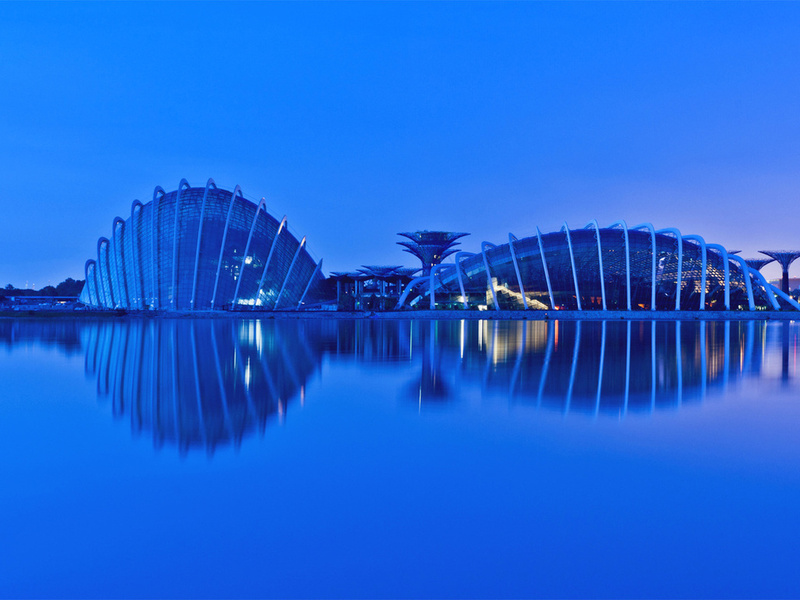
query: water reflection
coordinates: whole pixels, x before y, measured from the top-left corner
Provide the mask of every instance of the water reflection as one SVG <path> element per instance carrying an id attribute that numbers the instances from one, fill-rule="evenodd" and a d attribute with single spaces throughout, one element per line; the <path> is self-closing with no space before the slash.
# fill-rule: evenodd
<path id="1" fill-rule="evenodd" d="M 199 446 L 212 453 L 217 446 L 230 443 L 239 445 L 243 438 L 257 430 L 263 431 L 269 419 L 282 417 L 286 412 L 288 402 L 299 395 L 302 400 L 305 382 L 318 366 L 320 353 L 311 350 L 303 328 L 294 323 L 272 322 L 265 328 L 260 321 L 176 321 L 134 320 L 96 323 L 86 331 L 86 372 L 96 377 L 99 395 L 111 398 L 114 415 L 129 417 L 134 432 L 151 432 L 156 445 L 175 443 L 183 450 Z"/>
<path id="2" fill-rule="evenodd" d="M 629 411 L 649 411 L 703 398 L 709 386 L 724 386 L 744 373 L 760 371 L 763 353 L 755 350 L 765 348 L 765 322 L 582 322 L 517 323 L 515 327 L 504 327 L 498 322 L 477 323 L 477 332 L 465 333 L 464 341 L 449 362 L 460 365 L 464 378 L 479 382 L 484 389 L 505 394 L 513 400 L 569 412 L 625 414 Z"/>
<path id="3" fill-rule="evenodd" d="M 83 349 L 80 337 L 80 333 L 83 324 L 80 320 L 66 319 L 28 320 L 0 319 L 0 345 L 10 350 L 18 346 L 37 344 L 47 347 L 55 347 L 67 354 L 81 353 Z"/>
<path id="4" fill-rule="evenodd" d="M 480 321 L 301 320 L 284 321 L 113 319 L 95 322 L 70 320 L 0 322 L 0 342 L 8 348 L 38 342 L 85 353 L 85 370 L 96 380 L 99 396 L 109 398 L 114 416 L 129 419 L 134 432 L 152 436 L 155 445 L 177 445 L 183 452 L 199 447 L 210 453 L 221 445 L 239 445 L 246 436 L 264 431 L 271 420 L 281 421 L 292 401 L 303 400 L 307 383 L 325 359 L 354 361 L 367 371 L 376 363 L 392 364 L 416 372 L 398 394 L 418 404 L 457 405 L 470 389 L 506 398 L 511 402 L 564 412 L 616 416 L 676 407 L 705 398 L 711 388 L 721 390 L 745 376 L 775 377 L 792 386 L 797 361 L 798 325 L 790 322 L 737 321 L 537 322 Z"/>

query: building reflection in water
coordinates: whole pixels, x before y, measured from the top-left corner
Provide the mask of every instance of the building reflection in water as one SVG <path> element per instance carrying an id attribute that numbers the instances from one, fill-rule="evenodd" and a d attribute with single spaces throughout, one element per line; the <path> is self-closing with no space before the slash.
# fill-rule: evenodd
<path id="1" fill-rule="evenodd" d="M 129 417 L 134 431 L 151 433 L 157 447 L 165 443 L 177 444 L 183 451 L 200 446 L 212 453 L 218 446 L 232 443 L 238 446 L 244 438 L 257 430 L 264 431 L 268 420 L 284 416 L 288 403 L 298 396 L 303 399 L 305 382 L 318 366 L 319 353 L 311 350 L 303 330 L 297 323 L 226 320 L 116 320 L 97 323 L 86 331 L 86 372 L 97 377 L 98 394 L 111 398 L 114 415 Z"/>
<path id="2" fill-rule="evenodd" d="M 462 331 L 457 357 L 455 345 L 451 345 L 452 359 L 440 359 L 441 363 L 458 364 L 461 378 L 478 380 L 483 389 L 503 393 L 513 400 L 569 412 L 624 414 L 629 411 L 649 412 L 662 407 L 671 407 L 704 397 L 709 386 L 724 386 L 744 373 L 760 371 L 765 339 L 765 322 L 645 321 L 625 322 L 593 321 L 511 322 L 486 321 L 460 324 Z"/>
<path id="3" fill-rule="evenodd" d="M 272 419 L 280 423 L 292 401 L 303 400 L 306 386 L 324 359 L 356 361 L 366 371 L 375 363 L 396 363 L 419 371 L 399 393 L 414 403 L 457 406 L 463 391 L 472 388 L 522 404 L 568 413 L 623 415 L 630 412 L 646 413 L 702 400 L 710 388 L 721 389 L 744 376 L 774 376 L 793 386 L 800 327 L 795 322 L 769 323 L 761 321 L 443 321 L 369 320 L 108 319 L 96 320 L 0 321 L 0 344 L 9 348 L 36 343 L 58 347 L 68 353 L 84 350 L 86 372 L 96 379 L 99 396 L 110 399 L 114 416 L 129 419 L 134 432 L 152 437 L 156 445 L 177 445 L 183 453 L 197 447 L 212 453 L 221 445 L 239 445 L 245 437 L 264 430 Z"/>

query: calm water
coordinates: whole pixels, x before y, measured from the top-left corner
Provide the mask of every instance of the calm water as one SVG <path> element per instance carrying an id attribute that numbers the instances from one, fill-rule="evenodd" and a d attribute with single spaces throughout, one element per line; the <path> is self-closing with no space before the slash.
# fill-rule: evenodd
<path id="1" fill-rule="evenodd" d="M 800 597 L 800 325 L 795 323 L 529 322 L 51 320 L 0 322 L 0 596 L 20 597 Z"/>

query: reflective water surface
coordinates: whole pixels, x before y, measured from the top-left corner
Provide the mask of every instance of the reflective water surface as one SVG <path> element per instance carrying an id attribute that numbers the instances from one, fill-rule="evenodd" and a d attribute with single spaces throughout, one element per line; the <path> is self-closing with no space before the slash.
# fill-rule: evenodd
<path id="1" fill-rule="evenodd" d="M 0 320 L 0 446 L 3 458 L 0 468 L 0 596 L 11 597 L 800 597 L 800 459 L 799 325 L 792 322 L 592 322 L 252 320 Z"/>

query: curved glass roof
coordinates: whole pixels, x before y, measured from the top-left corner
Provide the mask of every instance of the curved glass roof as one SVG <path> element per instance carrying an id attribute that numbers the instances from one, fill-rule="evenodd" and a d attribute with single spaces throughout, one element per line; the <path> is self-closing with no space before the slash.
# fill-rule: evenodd
<path id="1" fill-rule="evenodd" d="M 129 219 L 115 218 L 110 238 L 100 237 L 97 246 L 97 258 L 86 262 L 86 283 L 80 299 L 86 305 L 98 308 L 172 311 L 252 308 L 291 310 L 299 308 L 312 299 L 322 280 L 321 264 L 314 261 L 305 247 L 305 238 L 299 240 L 287 229 L 285 217 L 281 222 L 268 213 L 263 199 L 258 205 L 244 198 L 238 185 L 232 192 L 219 188 L 210 179 L 205 187 L 192 187 L 183 179 L 176 191 L 168 192 L 157 186 L 152 201 L 145 204 L 134 200 Z"/>

